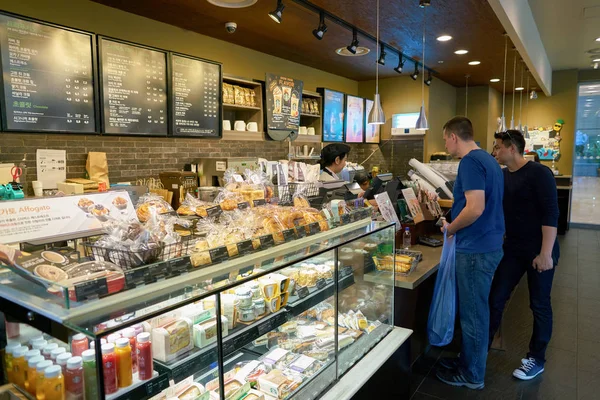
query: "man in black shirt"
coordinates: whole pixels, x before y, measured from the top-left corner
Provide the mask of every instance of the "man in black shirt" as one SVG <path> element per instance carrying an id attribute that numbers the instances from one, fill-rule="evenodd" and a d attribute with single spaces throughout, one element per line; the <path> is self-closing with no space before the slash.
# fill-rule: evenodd
<path id="1" fill-rule="evenodd" d="M 503 205 L 506 231 L 504 245 L 504 256 L 495 273 L 489 300 L 490 310 L 490 344 L 499 327 L 505 305 L 514 289 L 526 272 L 527 275 L 531 309 L 534 317 L 533 331 L 527 356 L 522 361 L 522 366 L 513 372 L 514 377 L 524 380 L 531 380 L 544 371 L 545 353 L 552 334 L 552 311 L 550 295 L 555 267 L 558 261 L 559 253 L 558 243 L 556 239 L 559 212 L 555 179 L 550 169 L 540 163 L 530 162 L 523 158 L 525 141 L 521 131 L 509 130 L 495 135 L 496 141 L 495 152 L 498 162 L 506 166 L 504 170 L 504 194 Z"/>

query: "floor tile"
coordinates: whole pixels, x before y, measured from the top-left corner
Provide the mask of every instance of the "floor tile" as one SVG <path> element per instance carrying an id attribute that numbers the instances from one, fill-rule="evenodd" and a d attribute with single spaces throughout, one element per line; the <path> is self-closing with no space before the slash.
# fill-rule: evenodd
<path id="1" fill-rule="evenodd" d="M 577 365 L 577 369 L 589 372 L 600 375 L 600 342 L 595 342 L 579 339 L 578 342 Z"/>
<path id="2" fill-rule="evenodd" d="M 600 342 L 600 315 L 595 317 L 589 316 L 579 316 L 578 321 L 577 338 L 580 340 L 585 340 L 593 342 Z"/>
<path id="3" fill-rule="evenodd" d="M 581 316 L 597 317 L 600 313 L 600 300 L 585 298 L 579 298 L 578 303 L 578 315 Z"/>
<path id="4" fill-rule="evenodd" d="M 578 370 L 578 376 L 577 399 L 580 400 L 597 400 L 600 396 L 600 375 L 592 373 L 586 371 Z"/>
<path id="5" fill-rule="evenodd" d="M 553 330 L 551 340 L 548 346 L 572 352 L 577 352 L 577 347 L 578 343 L 577 338 L 578 327 L 577 324 L 558 324 L 554 323 Z"/>
<path id="6" fill-rule="evenodd" d="M 577 389 L 569 386 L 562 385 L 559 380 L 550 379 L 546 376 L 541 376 L 529 382 L 522 382 L 521 398 L 524 400 L 556 400 L 577 399 Z"/>
<path id="7" fill-rule="evenodd" d="M 552 303 L 558 302 L 562 303 L 571 304 L 577 304 L 578 288 L 568 288 L 560 286 L 553 286 L 551 293 Z"/>
<path id="8" fill-rule="evenodd" d="M 552 381 L 559 382 L 561 385 L 572 388 L 577 388 L 577 367 L 578 357 L 581 351 L 581 347 L 578 347 L 579 354 L 572 352 L 552 347 L 548 347 L 546 354 L 546 360 L 544 378 Z M 574 336 L 572 340 L 576 340 L 576 336 Z"/>
<path id="9" fill-rule="evenodd" d="M 553 287 L 563 287 L 577 289 L 578 278 L 576 274 L 570 274 L 557 270 L 554 277 L 553 283 Z"/>
<path id="10" fill-rule="evenodd" d="M 409 399 L 414 400 L 440 400 L 438 399 L 444 400 L 440 398 L 428 395 L 423 393 L 417 392 Z"/>
<path id="11" fill-rule="evenodd" d="M 586 298 L 591 299 L 600 300 L 600 285 L 588 284 L 580 284 L 578 288 L 578 294 L 579 298 Z M 600 309 L 598 312 L 599 312 L 600 315 Z"/>

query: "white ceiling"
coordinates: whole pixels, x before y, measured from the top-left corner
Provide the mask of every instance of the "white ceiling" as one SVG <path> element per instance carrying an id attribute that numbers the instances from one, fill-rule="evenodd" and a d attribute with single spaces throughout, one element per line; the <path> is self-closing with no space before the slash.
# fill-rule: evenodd
<path id="1" fill-rule="evenodd" d="M 574 69 L 591 69 L 591 58 L 600 58 L 600 43 L 594 40 L 600 37 L 600 0 L 528 0 L 534 18 L 549 60 L 553 70 Z M 597 54 L 593 57 L 587 51 L 595 49 Z"/>

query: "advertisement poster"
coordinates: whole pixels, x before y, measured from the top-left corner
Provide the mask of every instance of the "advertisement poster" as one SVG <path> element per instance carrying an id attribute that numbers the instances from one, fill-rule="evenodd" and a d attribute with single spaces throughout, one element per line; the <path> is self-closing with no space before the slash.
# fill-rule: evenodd
<path id="1" fill-rule="evenodd" d="M 409 211 L 414 222 L 417 223 L 422 222 L 424 219 L 423 211 L 413 189 L 412 188 L 402 189 L 402 193 L 407 204 Z"/>
<path id="2" fill-rule="evenodd" d="M 373 100 L 366 99 L 365 116 L 365 143 L 373 143 L 377 144 L 380 143 L 380 124 L 369 124 L 368 121 L 369 116 L 374 104 Z"/>
<path id="3" fill-rule="evenodd" d="M 550 128 L 543 128 L 535 129 L 535 128 L 528 131 L 528 136 L 525 141 L 525 146 L 524 153 L 532 152 L 536 152 L 541 160 L 551 161 L 558 157 L 560 150 L 560 137 L 557 138 L 554 131 Z"/>
<path id="4" fill-rule="evenodd" d="M 346 143 L 363 143 L 364 139 L 365 120 L 364 99 L 359 97 L 348 95 L 346 98 Z"/>
<path id="5" fill-rule="evenodd" d="M 343 142 L 344 112 L 344 94 L 339 92 L 332 91 L 328 89 L 323 89 L 323 142 Z"/>
<path id="6" fill-rule="evenodd" d="M 266 74 L 267 123 L 267 127 L 269 131 L 281 131 L 297 133 L 299 127 L 300 115 L 300 109 L 302 101 L 303 82 L 298 80 L 273 74 Z"/>

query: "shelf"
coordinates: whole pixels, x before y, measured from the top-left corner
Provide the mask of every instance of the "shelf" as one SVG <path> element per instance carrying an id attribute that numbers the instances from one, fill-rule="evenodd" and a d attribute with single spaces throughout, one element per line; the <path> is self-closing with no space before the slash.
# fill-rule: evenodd
<path id="1" fill-rule="evenodd" d="M 252 86 L 254 87 L 261 86 L 263 85 L 259 82 L 253 81 L 248 79 L 230 76 L 224 75 L 223 77 L 223 81 L 227 83 L 231 83 L 231 82 L 242 85 Z"/>
<path id="2" fill-rule="evenodd" d="M 228 104 L 224 103 L 223 106 L 224 109 L 231 109 L 248 110 L 259 111 L 262 109 L 259 107 L 249 106 L 245 106 L 233 104 Z"/>
<path id="3" fill-rule="evenodd" d="M 321 136 L 319 135 L 298 135 L 298 137 L 291 143 L 299 143 L 297 142 L 304 143 L 320 143 L 321 141 Z"/>
<path id="4" fill-rule="evenodd" d="M 167 374 L 159 374 L 158 372 L 154 371 L 152 378 L 146 381 L 140 381 L 138 380 L 129 387 L 119 389 L 116 393 L 106 395 L 106 400 L 133 400 L 154 397 L 164 390 L 169 387 L 169 380 Z M 134 381 L 136 380 L 137 372 L 134 376 Z"/>
<path id="5" fill-rule="evenodd" d="M 242 141 L 263 141 L 265 140 L 264 136 L 264 132 L 240 131 L 228 131 L 224 130 L 222 138 L 223 140 Z"/>
<path id="6" fill-rule="evenodd" d="M 301 117 L 317 118 L 321 118 L 321 116 L 317 114 L 313 114 L 301 113 Z"/>
<path id="7" fill-rule="evenodd" d="M 291 157 L 291 160 L 320 160 L 321 157 L 319 156 L 301 156 L 297 157 Z"/>

